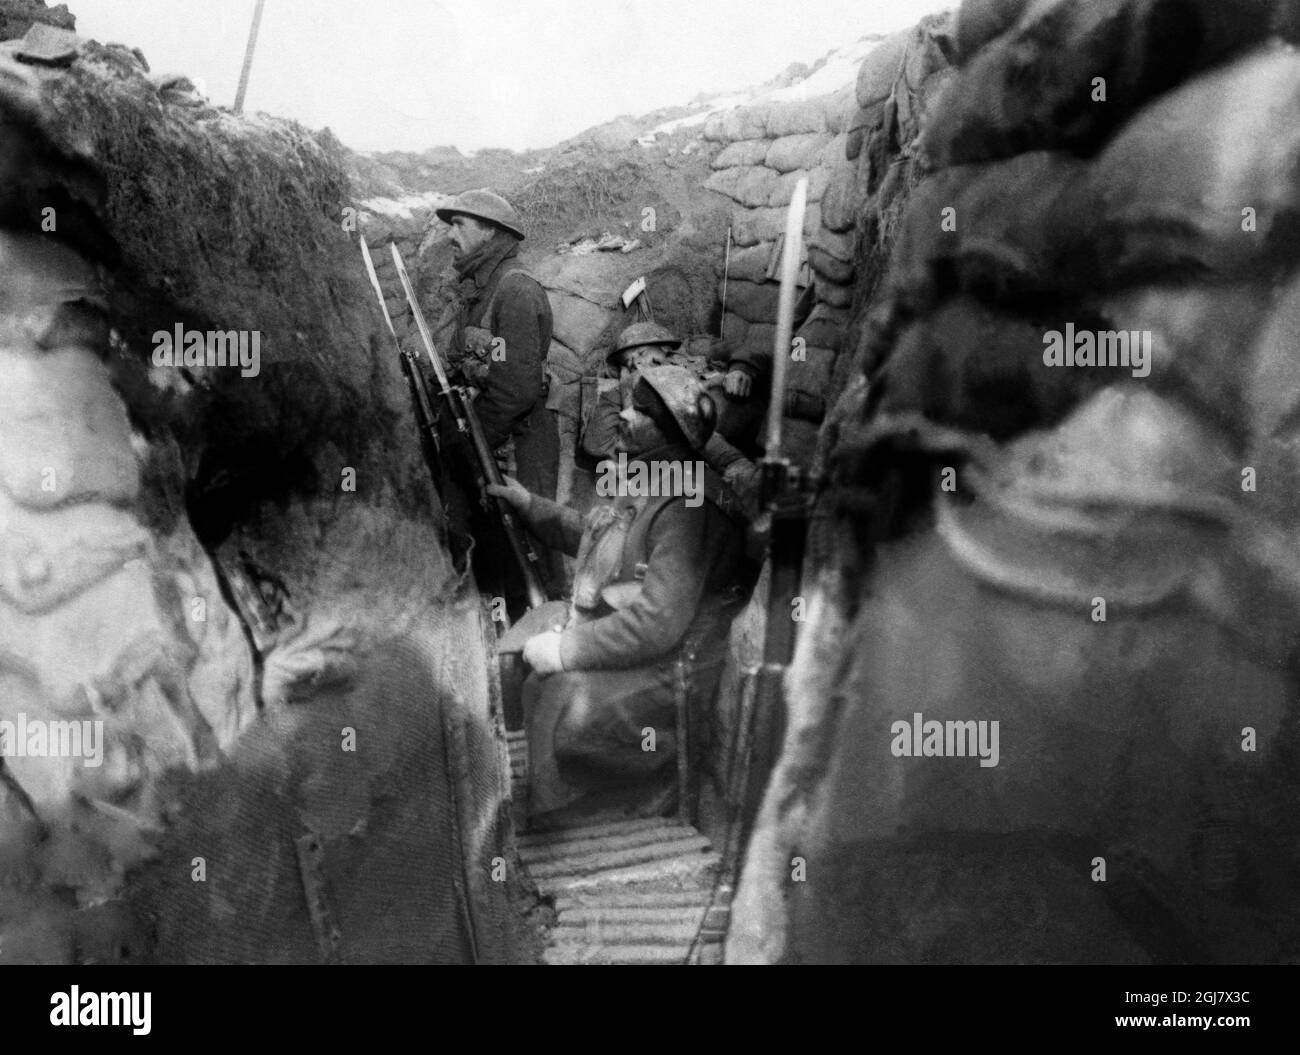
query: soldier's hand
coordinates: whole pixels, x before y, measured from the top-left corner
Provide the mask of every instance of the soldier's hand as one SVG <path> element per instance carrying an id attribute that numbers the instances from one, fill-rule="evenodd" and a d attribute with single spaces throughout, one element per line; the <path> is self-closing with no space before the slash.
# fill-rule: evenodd
<path id="1" fill-rule="evenodd" d="M 732 370 L 727 374 L 724 384 L 724 390 L 727 395 L 739 399 L 747 399 L 750 395 L 752 387 L 752 380 L 749 374 L 742 370 Z"/>
<path id="2" fill-rule="evenodd" d="M 523 657 L 536 673 L 544 675 L 559 672 L 564 669 L 562 662 L 560 649 L 561 633 L 555 630 L 530 637 L 524 644 Z"/>
<path id="3" fill-rule="evenodd" d="M 488 364 L 475 359 L 466 359 L 462 367 L 461 372 L 467 385 L 481 390 L 485 388 L 490 376 L 490 369 Z"/>
<path id="4" fill-rule="evenodd" d="M 487 493 L 496 497 L 503 499 L 522 514 L 527 514 L 531 505 L 532 499 L 531 493 L 513 477 L 503 476 L 504 485 L 488 484 L 486 488 Z"/>

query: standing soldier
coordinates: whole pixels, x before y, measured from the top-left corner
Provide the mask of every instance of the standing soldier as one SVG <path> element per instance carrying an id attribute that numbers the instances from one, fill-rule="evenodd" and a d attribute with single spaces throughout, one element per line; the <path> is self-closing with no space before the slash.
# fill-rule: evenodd
<path id="1" fill-rule="evenodd" d="M 577 557 L 568 624 L 530 637 L 523 645 L 523 656 L 533 670 L 523 688 L 530 757 L 530 810 L 538 815 L 582 803 L 582 809 L 632 799 L 644 807 L 672 794 L 678 693 L 690 687 L 694 698 L 711 699 L 721 667 L 729 624 L 749 586 L 739 505 L 718 476 L 703 466 L 699 455 L 714 427 L 714 404 L 690 371 L 674 365 L 643 368 L 619 421 L 618 448 L 632 469 L 691 465 L 702 474 L 702 493 L 695 502 L 680 493 L 624 494 L 604 498 L 586 515 L 533 495 L 513 481 L 489 489 L 511 503 L 544 541 Z"/>
<path id="2" fill-rule="evenodd" d="M 449 357 L 467 383 L 480 391 L 474 403 L 488 443 L 503 468 L 534 493 L 553 500 L 558 485 L 559 435 L 555 413 L 547 408 L 548 382 L 546 362 L 554 320 L 542 285 L 522 270 L 518 247 L 524 236 L 516 210 L 502 197 L 487 189 L 467 191 L 436 211 L 438 218 L 450 224 L 454 271 L 459 278 L 458 294 L 452 309 L 454 330 Z M 513 613 L 522 608 L 523 586 L 516 574 L 503 581 L 502 569 L 509 569 L 507 544 L 498 523 L 473 504 L 458 513 L 468 521 L 476 543 L 475 570 L 481 590 L 505 596 Z M 549 568 L 553 589 L 556 566 Z"/>

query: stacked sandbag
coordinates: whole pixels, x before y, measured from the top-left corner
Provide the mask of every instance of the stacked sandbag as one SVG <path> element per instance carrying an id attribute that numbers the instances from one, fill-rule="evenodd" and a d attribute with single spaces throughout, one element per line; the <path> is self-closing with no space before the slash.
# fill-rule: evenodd
<path id="1" fill-rule="evenodd" d="M 1153 0 L 966 0 L 955 22 L 918 47 L 915 33 L 897 39 L 889 68 L 862 71 L 858 112 L 857 256 L 885 266 L 858 279 L 851 383 L 829 415 L 830 473 L 804 579 L 810 610 L 790 679 L 788 745 L 766 796 L 737 897 L 727 955 L 732 962 L 1280 962 L 1300 949 L 1300 905 L 1292 877 L 1300 866 L 1296 622 L 1300 615 L 1300 397 L 1300 198 L 1295 114 L 1300 105 L 1299 5 L 1293 0 L 1169 4 Z M 984 740 L 954 747 L 954 727 Z M 791 859 L 804 862 L 806 881 L 791 882 Z"/>
<path id="2" fill-rule="evenodd" d="M 705 185 L 732 201 L 732 241 L 724 291 L 721 279 L 725 267 L 719 266 L 719 298 L 724 297 L 723 337 L 728 369 L 749 375 L 756 399 L 765 399 L 769 386 L 779 299 L 780 249 L 788 207 L 799 180 L 807 179 L 804 249 L 799 278 L 802 313 L 812 327 L 808 333 L 797 330 L 791 360 L 791 385 L 784 412 L 791 421 L 791 448 L 811 458 L 817 426 L 824 417 L 827 393 L 854 291 L 856 235 L 851 199 L 854 164 L 847 152 L 850 119 L 855 110 L 855 89 L 851 84 L 824 96 L 802 99 L 764 99 L 715 116 L 704 126 L 704 139 L 723 144 L 711 163 L 714 171 Z"/>

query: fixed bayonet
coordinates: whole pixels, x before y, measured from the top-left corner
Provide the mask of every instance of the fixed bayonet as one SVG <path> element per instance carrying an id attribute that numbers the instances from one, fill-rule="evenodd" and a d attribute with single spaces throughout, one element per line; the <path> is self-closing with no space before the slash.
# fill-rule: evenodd
<path id="1" fill-rule="evenodd" d="M 469 440 L 482 477 L 489 484 L 504 485 L 504 480 L 471 401 L 463 389 L 450 384 L 447 372 L 436 349 L 397 245 L 392 244 L 392 254 L 400 280 L 418 330 L 448 405 L 456 420 L 458 430 L 465 434 Z M 489 499 L 484 491 L 483 500 L 494 504 L 513 555 L 523 577 L 530 609 L 546 603 L 547 598 L 539 573 L 540 559 L 532 543 L 522 531 L 507 502 L 499 498 Z"/>

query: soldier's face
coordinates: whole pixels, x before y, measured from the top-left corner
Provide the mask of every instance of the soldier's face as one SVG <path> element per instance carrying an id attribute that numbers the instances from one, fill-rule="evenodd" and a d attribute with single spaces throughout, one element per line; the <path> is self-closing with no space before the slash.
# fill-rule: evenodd
<path id="1" fill-rule="evenodd" d="M 634 456 L 664 445 L 668 441 L 653 420 L 633 404 L 625 406 L 619 417 L 619 426 L 616 441 L 617 451 Z"/>
<path id="2" fill-rule="evenodd" d="M 624 375 L 649 367 L 663 365 L 668 361 L 669 351 L 668 346 L 656 345 L 635 347 L 623 353 L 621 359 L 622 366 L 621 371 Z"/>
<path id="3" fill-rule="evenodd" d="M 667 346 L 659 345 L 642 346 L 633 352 L 636 356 L 635 367 L 639 370 L 649 367 L 665 365 L 669 358 L 669 350 Z"/>
<path id="4" fill-rule="evenodd" d="M 491 225 L 472 217 L 461 215 L 454 215 L 451 220 L 450 240 L 455 249 L 454 258 L 460 259 L 474 251 L 491 239 L 495 229 Z"/>

